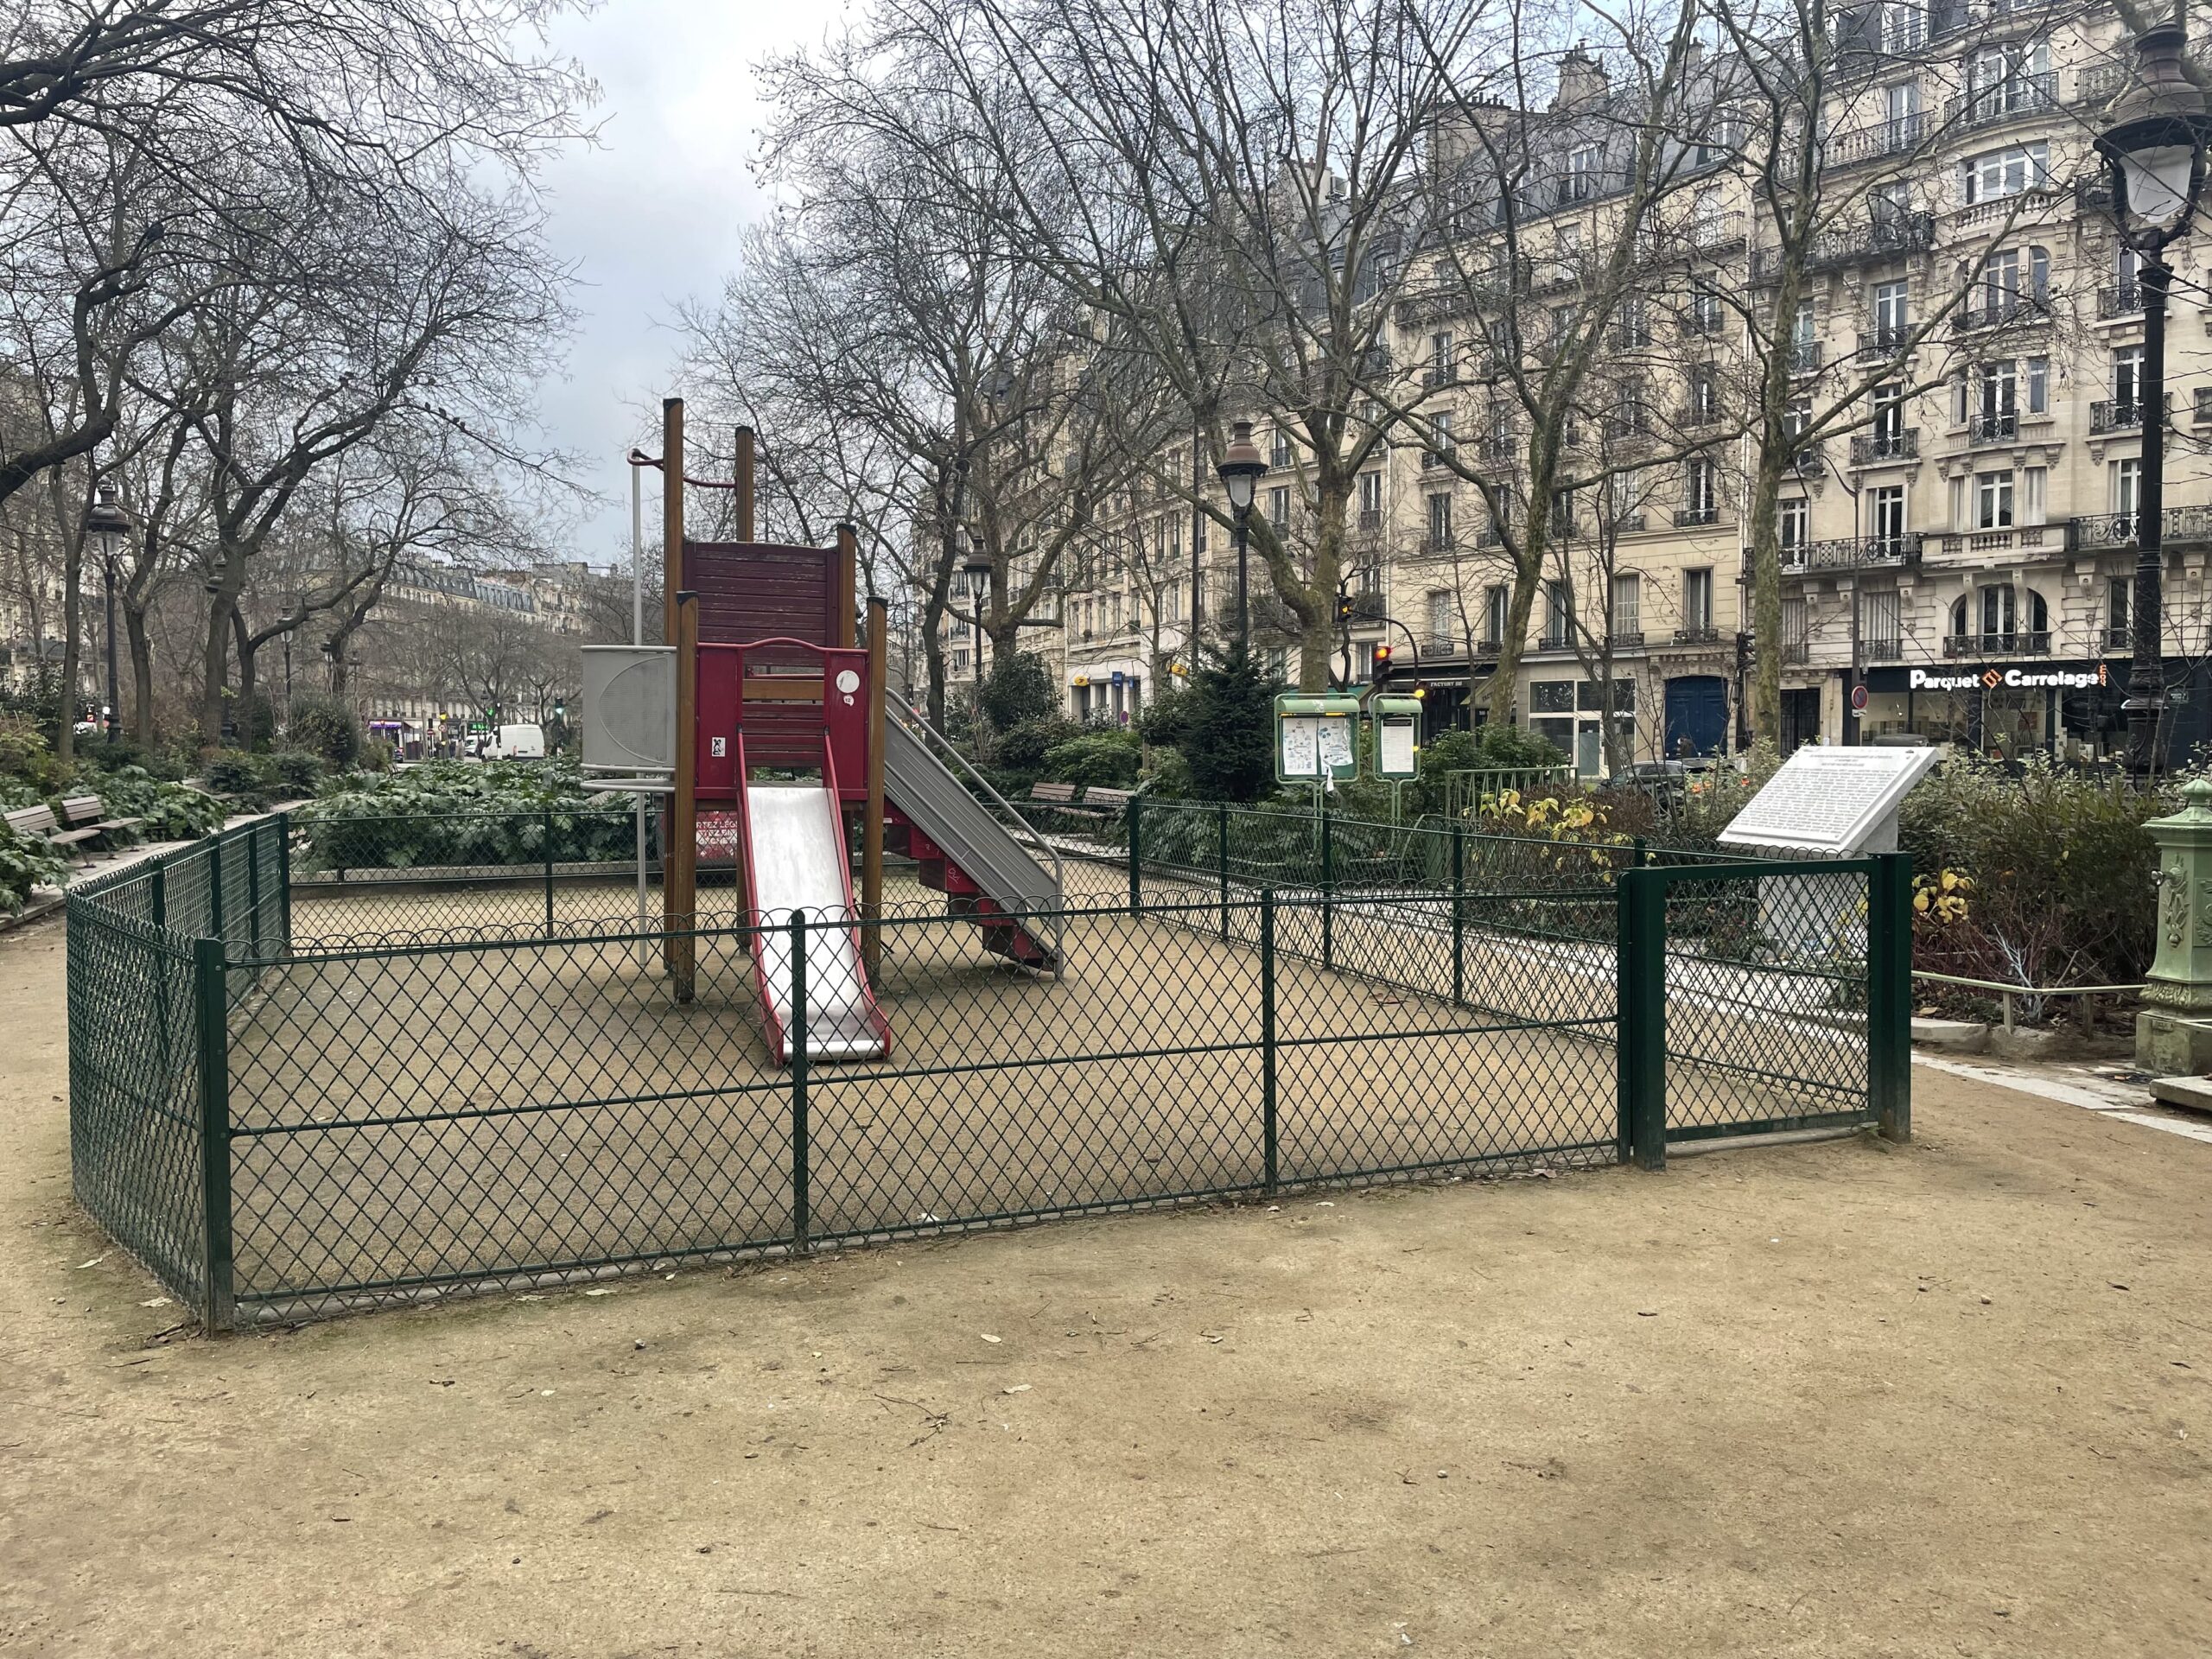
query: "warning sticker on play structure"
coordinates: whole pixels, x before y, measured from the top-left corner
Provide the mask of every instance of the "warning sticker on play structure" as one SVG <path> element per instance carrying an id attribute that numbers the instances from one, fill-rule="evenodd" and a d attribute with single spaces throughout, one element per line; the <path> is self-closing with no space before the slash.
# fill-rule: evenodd
<path id="1" fill-rule="evenodd" d="M 1286 777 L 1315 777 L 1319 773 L 1319 720 L 1310 717 L 1287 717 L 1281 721 L 1282 772 Z"/>

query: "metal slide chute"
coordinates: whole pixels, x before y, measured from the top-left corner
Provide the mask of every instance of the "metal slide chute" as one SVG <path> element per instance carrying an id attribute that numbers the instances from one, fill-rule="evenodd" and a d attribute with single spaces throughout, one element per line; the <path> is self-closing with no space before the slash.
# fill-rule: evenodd
<path id="1" fill-rule="evenodd" d="M 862 958 L 835 770 L 825 750 L 825 776 L 820 783 L 779 784 L 745 783 L 740 792 L 748 908 L 761 929 L 753 965 L 772 1055 L 778 1065 L 790 1064 L 796 999 L 791 918 L 803 908 L 812 925 L 806 931 L 804 1045 L 810 1061 L 883 1058 L 889 1053 L 889 1027 L 877 1004 Z M 738 776 L 744 777 L 741 737 Z"/>
<path id="2" fill-rule="evenodd" d="M 1058 854 L 1000 798 L 997 815 L 976 797 L 931 747 L 931 729 L 894 710 L 886 722 L 884 777 L 887 804 L 905 830 L 906 851 L 919 861 L 925 884 L 945 891 L 954 912 L 966 915 L 981 927 L 990 950 L 1028 966 L 1055 971 L 1061 964 L 1061 913 L 1065 903 Z"/>

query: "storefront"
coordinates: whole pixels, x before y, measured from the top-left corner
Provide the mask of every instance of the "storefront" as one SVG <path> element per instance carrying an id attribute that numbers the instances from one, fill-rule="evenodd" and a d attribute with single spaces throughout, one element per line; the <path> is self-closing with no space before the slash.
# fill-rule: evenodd
<path id="1" fill-rule="evenodd" d="M 1072 674 L 1070 682 L 1070 710 L 1077 721 L 1128 726 L 1142 712 L 1142 676 L 1136 669 L 1113 668 Z"/>
<path id="2" fill-rule="evenodd" d="M 2018 758 L 2038 752 L 2075 760 L 2106 760 L 2125 752 L 2126 721 L 2123 708 L 2130 664 L 2124 661 L 1982 662 L 1965 659 L 1936 665 L 1872 668 L 1862 676 L 1868 699 L 1855 734 L 1858 741 L 1908 734 L 1996 758 Z M 2176 741 L 2183 755 L 2193 743 L 2196 715 L 2187 685 L 2176 686 Z"/>

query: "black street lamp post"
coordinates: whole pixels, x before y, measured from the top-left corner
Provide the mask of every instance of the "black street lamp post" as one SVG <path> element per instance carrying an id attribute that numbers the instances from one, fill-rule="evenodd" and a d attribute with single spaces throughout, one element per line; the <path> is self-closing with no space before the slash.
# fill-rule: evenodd
<path id="1" fill-rule="evenodd" d="M 88 511 L 84 530 L 98 546 L 103 569 L 105 589 L 105 741 L 111 745 L 118 740 L 119 728 L 118 676 L 116 637 L 116 562 L 122 540 L 133 528 L 129 516 L 117 501 L 117 493 L 112 485 L 104 482 L 99 486 L 95 505 Z"/>
<path id="2" fill-rule="evenodd" d="M 2149 29 L 2137 38 L 2139 83 L 2119 100 L 2112 122 L 2094 142 L 2110 170 L 2118 233 L 2139 257 L 2139 282 L 2145 316 L 2143 374 L 2137 393 L 2140 412 L 2141 459 L 2136 517 L 2138 554 L 2129 619 L 2133 653 L 2129 694 L 2123 706 L 2128 718 L 2131 767 L 2145 778 L 2158 770 L 2165 692 L 2163 652 L 2163 458 L 2165 431 L 2164 354 L 2166 312 L 2171 275 L 2164 251 L 2187 231 L 2204 181 L 2206 142 L 2212 126 L 2204 96 L 2186 77 L 2182 59 L 2187 36 L 2177 22 Z"/>
<path id="3" fill-rule="evenodd" d="M 1251 422 L 1233 423 L 1231 441 L 1216 469 L 1225 487 L 1233 517 L 1233 531 L 1237 564 L 1237 640 L 1240 651 L 1249 652 L 1249 518 L 1253 505 L 1258 480 L 1268 470 L 1253 440 Z"/>

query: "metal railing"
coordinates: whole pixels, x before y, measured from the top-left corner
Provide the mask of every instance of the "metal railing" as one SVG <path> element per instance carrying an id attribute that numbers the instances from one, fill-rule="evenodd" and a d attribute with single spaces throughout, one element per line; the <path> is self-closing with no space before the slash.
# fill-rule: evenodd
<path id="1" fill-rule="evenodd" d="M 756 926 L 728 889 L 701 888 L 701 910 L 673 928 L 639 929 L 621 880 L 562 887 L 550 936 L 529 887 L 352 881 L 296 893 L 293 827 L 273 820 L 88 884 L 69 894 L 70 1111 L 76 1193 L 88 1211 L 210 1327 L 257 1325 L 372 1305 L 1246 1193 L 1543 1163 L 1662 1163 L 1670 1142 L 1819 1124 L 1909 1133 L 1910 873 L 1902 857 L 1810 863 L 1699 858 L 1610 837 L 1586 842 L 1192 803 L 1132 805 L 1125 847 L 1092 849 L 1082 892 L 1059 911 L 1072 973 L 1024 971 L 1007 941 L 1036 916 L 899 899 L 879 918 L 804 911 Z M 864 995 L 893 1035 L 856 1051 L 841 1011 Z M 686 1003 L 659 960 L 677 946 L 713 994 Z M 781 996 L 779 1052 L 761 1040 L 760 985 Z"/>
<path id="2" fill-rule="evenodd" d="M 1945 635 L 1943 641 L 1944 654 L 1949 658 L 2012 655 L 2048 656 L 2051 651 L 2052 633 L 2047 629 L 1983 632 Z"/>
<path id="3" fill-rule="evenodd" d="M 1907 428 L 1887 432 L 1876 432 L 1854 435 L 1851 440 L 1852 464 L 1861 467 L 1917 459 L 1917 429 Z"/>
<path id="4" fill-rule="evenodd" d="M 1897 536 L 1826 539 L 1804 543 L 1780 550 L 1781 571 L 1785 575 L 1802 575 L 1815 571 L 1900 569 L 1919 562 L 1922 539 L 1916 533 Z"/>
<path id="5" fill-rule="evenodd" d="M 2056 72 L 2010 74 L 1993 85 L 1946 99 L 1945 122 L 1961 131 L 1975 130 L 2015 119 L 2056 111 L 2059 107 Z"/>
<path id="6" fill-rule="evenodd" d="M 2069 549 L 2083 550 L 2134 547 L 2138 540 L 2139 516 L 2132 512 L 2077 518 L 2069 522 Z M 2165 508 L 2162 518 L 2161 538 L 2163 543 L 2202 543 L 2212 539 L 2212 505 L 2189 505 Z"/>

